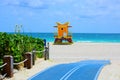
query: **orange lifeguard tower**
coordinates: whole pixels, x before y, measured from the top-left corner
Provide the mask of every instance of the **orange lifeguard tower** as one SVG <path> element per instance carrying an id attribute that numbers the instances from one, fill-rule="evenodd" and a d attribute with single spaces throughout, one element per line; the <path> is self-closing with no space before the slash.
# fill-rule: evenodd
<path id="1" fill-rule="evenodd" d="M 54 43 L 55 44 L 60 44 L 69 43 L 73 43 L 72 40 L 72 35 L 68 32 L 68 28 L 73 26 L 69 26 L 69 23 L 67 21 L 65 24 L 61 24 L 58 22 L 57 21 L 57 26 L 53 26 L 56 27 L 58 30 L 57 34 L 54 35 L 55 40 Z M 63 42 L 64 41 L 66 42 Z"/>

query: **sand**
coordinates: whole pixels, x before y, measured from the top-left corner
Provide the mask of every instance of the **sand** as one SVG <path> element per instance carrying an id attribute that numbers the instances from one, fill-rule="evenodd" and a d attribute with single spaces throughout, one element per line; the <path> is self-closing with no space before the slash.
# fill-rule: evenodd
<path id="1" fill-rule="evenodd" d="M 44 59 L 39 59 L 36 61 L 36 65 L 31 69 L 27 69 L 23 68 L 22 70 L 18 71 L 16 71 L 14 70 L 15 73 L 13 78 L 9 79 L 4 79 L 7 80 L 25 80 L 37 73 L 44 70 L 49 67 L 53 66 L 57 64 L 65 63 L 69 63 L 83 60 L 110 60 L 111 62 L 111 64 L 104 66 L 104 67 L 101 72 L 98 78 L 98 80 L 120 80 L 120 43 L 75 43 L 71 45 L 53 45 L 53 43 L 50 43 L 50 60 L 46 61 L 42 60 Z"/>
<path id="2" fill-rule="evenodd" d="M 6 78 L 3 80 L 26 80 L 32 76 L 50 67 L 57 64 L 58 63 L 55 63 L 49 60 L 45 61 L 44 59 L 37 59 L 34 66 L 30 69 L 23 68 L 20 70 L 19 71 L 14 69 L 14 77 L 12 78 Z"/>

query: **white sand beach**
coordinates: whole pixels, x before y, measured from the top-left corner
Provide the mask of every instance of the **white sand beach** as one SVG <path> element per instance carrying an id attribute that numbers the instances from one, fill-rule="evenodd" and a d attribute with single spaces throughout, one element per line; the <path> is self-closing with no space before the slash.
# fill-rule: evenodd
<path id="1" fill-rule="evenodd" d="M 101 72 L 98 78 L 98 80 L 120 80 L 120 43 L 75 43 L 71 45 L 53 45 L 51 42 L 50 45 L 50 60 L 46 61 L 42 60 L 44 59 L 39 59 L 36 61 L 36 65 L 31 69 L 23 69 L 19 71 L 15 71 L 17 72 L 15 73 L 13 78 L 7 79 L 4 80 L 25 80 L 37 73 L 46 69 L 47 68 L 57 64 L 65 63 L 69 63 L 83 60 L 92 60 L 90 59 L 97 60 L 110 60 L 111 62 L 111 64 L 109 65 L 104 66 L 104 67 Z"/>

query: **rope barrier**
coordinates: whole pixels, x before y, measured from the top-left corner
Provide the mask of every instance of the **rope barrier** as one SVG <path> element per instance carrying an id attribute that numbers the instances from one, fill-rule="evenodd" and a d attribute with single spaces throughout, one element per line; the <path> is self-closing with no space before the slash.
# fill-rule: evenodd
<path id="1" fill-rule="evenodd" d="M 13 65 L 18 65 L 27 61 L 29 59 L 25 59 L 25 60 L 18 63 L 13 63 Z"/>
<path id="2" fill-rule="evenodd" d="M 45 50 L 41 50 L 43 51 L 31 51 L 34 52 L 45 52 Z"/>
<path id="3" fill-rule="evenodd" d="M 7 63 L 4 63 L 4 64 L 0 66 L 0 68 L 1 68 L 7 65 Z"/>
<path id="4" fill-rule="evenodd" d="M 2 77 L 3 80 L 6 76 L 8 74 L 6 73 L 5 73 Z"/>

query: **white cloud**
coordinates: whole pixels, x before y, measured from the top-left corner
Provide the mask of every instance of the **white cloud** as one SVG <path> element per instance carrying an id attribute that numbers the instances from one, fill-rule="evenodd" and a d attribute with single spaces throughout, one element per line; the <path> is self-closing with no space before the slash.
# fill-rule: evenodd
<path id="1" fill-rule="evenodd" d="M 119 12 L 120 14 L 120 0 L 1 0 L 0 3 L 6 5 L 10 5 L 22 7 L 25 7 L 37 9 L 44 9 L 48 10 L 48 12 L 55 14 L 62 15 L 60 16 L 64 15 L 63 16 L 68 14 L 68 16 L 70 15 L 74 16 L 74 15 L 91 18 L 92 17 L 102 16 L 111 15 L 115 14 L 120 15 Z M 66 11 L 66 14 L 63 13 Z M 49 11 L 50 10 L 52 11 Z"/>
<path id="2" fill-rule="evenodd" d="M 81 0 L 77 2 L 74 2 L 73 5 L 75 14 L 85 17 L 85 16 L 88 17 L 90 16 L 91 17 L 107 16 L 115 14 L 120 12 L 120 0 L 118 3 L 118 0 L 83 0 L 85 1 Z"/>
<path id="3" fill-rule="evenodd" d="M 44 6 L 44 2 L 40 0 L 34 0 L 36 1 L 32 0 L 30 1 L 28 1 L 28 5 L 32 7 L 40 7 Z"/>
<path id="4" fill-rule="evenodd" d="M 5 5 L 16 6 L 23 7 L 36 8 L 44 8 L 46 5 L 44 1 L 42 0 L 2 0 L 0 4 Z"/>
<path id="5" fill-rule="evenodd" d="M 5 5 L 9 5 L 18 6 L 22 6 L 20 7 L 25 6 L 23 7 L 27 6 L 25 7 L 38 8 L 47 6 L 51 7 L 50 6 L 54 5 L 58 5 L 61 4 L 59 5 L 69 3 L 74 0 L 1 0 L 0 3 L 0 4 Z"/>

